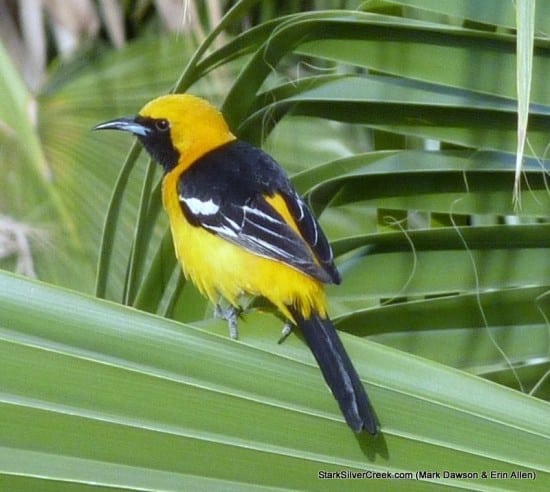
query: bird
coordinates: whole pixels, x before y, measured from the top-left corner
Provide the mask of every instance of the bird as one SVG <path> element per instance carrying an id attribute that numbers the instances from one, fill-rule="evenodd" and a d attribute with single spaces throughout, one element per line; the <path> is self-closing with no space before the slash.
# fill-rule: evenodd
<path id="1" fill-rule="evenodd" d="M 327 312 L 325 284 L 340 284 L 341 276 L 335 264 L 332 249 L 317 220 L 304 200 L 294 189 L 282 167 L 262 149 L 237 138 L 230 129 L 222 113 L 206 99 L 190 94 L 168 94 L 156 98 L 144 105 L 136 116 L 118 118 L 96 125 L 93 130 L 117 130 L 132 133 L 163 170 L 162 201 L 168 216 L 176 255 L 185 275 L 228 321 L 230 336 L 236 339 L 240 302 L 244 295 L 264 297 L 276 307 L 287 322 L 286 327 L 297 326 L 318 364 L 325 380 L 333 394 L 349 427 L 356 433 L 366 431 L 374 436 L 378 431 L 378 424 L 373 408 L 361 381 Z M 222 301 L 230 306 L 224 310 L 219 307 Z"/>

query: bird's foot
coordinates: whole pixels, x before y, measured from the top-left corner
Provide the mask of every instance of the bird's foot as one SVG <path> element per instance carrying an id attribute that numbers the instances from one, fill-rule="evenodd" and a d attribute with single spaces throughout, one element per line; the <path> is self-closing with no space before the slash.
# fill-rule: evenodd
<path id="1" fill-rule="evenodd" d="M 281 336 L 277 343 L 282 344 L 288 337 L 292 332 L 292 324 L 288 321 L 287 320 L 283 326 Z"/>
<path id="2" fill-rule="evenodd" d="M 238 318 L 242 310 L 233 306 L 223 307 L 219 304 L 216 304 L 214 312 L 214 316 L 218 318 L 226 320 L 228 324 L 229 334 L 232 339 L 238 339 Z"/>

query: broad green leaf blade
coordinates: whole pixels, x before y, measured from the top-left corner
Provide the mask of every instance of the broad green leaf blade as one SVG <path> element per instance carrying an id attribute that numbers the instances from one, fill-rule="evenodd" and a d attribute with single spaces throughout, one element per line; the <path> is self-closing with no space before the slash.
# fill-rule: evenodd
<path id="1" fill-rule="evenodd" d="M 7 488 L 31 480 L 107 486 L 127 490 L 171 490 L 223 479 L 228 487 L 245 485 L 269 487 L 331 489 L 331 483 L 318 481 L 318 470 L 341 470 L 394 472 L 426 470 L 517 471 L 536 471 L 536 480 L 530 481 L 531 490 L 546 490 L 550 483 L 550 470 L 545 456 L 550 452 L 548 404 L 455 370 L 347 335 L 343 339 L 360 373 L 364 375 L 383 428 L 379 438 L 354 437 L 346 427 L 309 354 L 299 339 L 292 337 L 282 345 L 275 344 L 280 323 L 267 315 L 251 314 L 243 325 L 239 343 L 215 333 L 224 327 L 216 322 L 210 332 L 147 315 L 130 309 L 4 274 L 0 278 L 0 351 L 4 366 L 0 378 L 0 474 Z M 441 485 L 484 490 L 523 490 L 524 482 L 449 478 L 408 483 L 418 490 Z M 349 486 L 362 491 L 365 483 L 353 481 Z"/>
<path id="2" fill-rule="evenodd" d="M 328 77 L 308 79 L 299 84 L 287 85 L 269 92 L 269 103 L 253 112 L 240 126 L 239 132 L 247 138 L 256 141 L 261 133 L 269 131 L 269 127 L 260 123 L 266 120 L 278 121 L 290 107 L 294 114 L 328 118 L 333 120 L 366 125 L 408 135 L 436 139 L 463 146 L 512 152 L 516 149 L 517 120 L 515 103 L 505 98 L 478 94 L 471 92 L 381 76 L 371 76 L 338 78 Z M 550 107 L 539 105 L 532 107 L 529 136 L 530 142 L 529 155 L 542 156 L 548 143 L 547 129 L 550 118 Z"/>
<path id="3" fill-rule="evenodd" d="M 516 27 L 516 7 L 514 3 L 504 2 L 500 0 L 484 0 L 482 3 L 477 0 L 457 0 L 450 2 L 442 2 L 438 0 L 387 0 L 392 3 L 416 9 L 426 10 L 461 19 L 466 19 L 485 24 L 507 27 L 512 29 Z M 550 5 L 544 0 L 538 0 L 536 3 L 536 22 L 537 30 L 544 34 L 550 21 Z"/>
<path id="4" fill-rule="evenodd" d="M 342 35 L 308 40 L 296 48 L 300 54 L 347 63 L 406 78 L 516 99 L 516 49 L 514 36 L 459 28 L 441 24 L 427 23 L 421 25 L 411 20 L 401 19 L 386 27 L 374 17 L 370 22 L 366 16 L 355 23 L 357 30 L 363 23 L 364 35 L 353 38 Z M 531 99 L 534 103 L 549 104 L 549 97 L 542 74 L 547 73 L 550 66 L 547 41 L 540 41 L 533 55 L 533 81 Z M 391 35 L 386 29 L 392 29 Z"/>
<path id="5" fill-rule="evenodd" d="M 468 152 L 436 152 L 407 151 L 395 154 L 382 155 L 383 159 L 374 162 L 369 155 L 366 166 L 360 168 L 360 156 L 351 157 L 350 169 L 355 169 L 346 174 L 342 173 L 338 178 L 328 179 L 312 189 L 309 195 L 311 205 L 318 214 L 329 205 L 336 206 L 360 201 L 366 205 L 387 209 L 408 210 L 424 210 L 456 215 L 463 214 L 493 214 L 506 215 L 515 213 L 511 198 L 512 194 L 514 167 L 514 157 L 508 154 L 479 152 L 472 155 Z M 525 193 L 522 214 L 529 216 L 545 216 L 549 208 L 549 196 L 544 170 L 548 163 L 532 160 L 525 163 L 525 174 L 529 187 L 529 193 Z M 335 162 L 332 166 L 336 167 L 340 164 Z"/>
<path id="6" fill-rule="evenodd" d="M 528 366 L 540 365 L 543 372 L 529 376 L 533 381 L 519 379 L 530 390 L 544 374 L 543 364 L 548 363 L 548 328 L 544 322 L 549 308 L 539 301 L 548 291 L 548 286 L 528 288 L 496 289 L 486 292 L 423 298 L 413 297 L 406 301 L 404 297 L 394 301 L 352 311 L 351 295 L 347 297 L 347 312 L 335 319 L 336 326 L 341 329 L 417 355 L 478 374 L 500 371 L 509 371 L 511 365 L 518 369 Z M 333 303 L 343 303 L 341 299 L 332 296 Z M 509 381 L 514 388 L 518 388 L 518 380 Z M 355 300 L 355 305 L 369 305 Z"/>
<path id="7" fill-rule="evenodd" d="M 387 302 L 404 297 L 447 295 L 464 292 L 475 292 L 493 289 L 503 289 L 512 288 L 518 285 L 545 285 L 548 278 L 550 265 L 547 259 L 547 249 L 519 249 L 482 251 L 469 249 L 417 252 L 392 252 L 368 255 L 363 258 L 353 258 L 342 264 L 340 268 L 346 280 L 341 288 L 332 287 L 328 290 L 345 305 L 349 302 L 348 308 L 358 308 L 364 303 L 372 305 L 373 300 L 382 300 Z M 483 322 L 476 316 L 479 323 Z"/>
<path id="8" fill-rule="evenodd" d="M 346 40 L 364 36 L 365 30 L 371 22 L 383 24 L 388 21 L 389 17 L 375 15 L 352 11 L 320 11 L 298 14 L 289 17 L 274 30 L 264 45 L 256 51 L 232 86 L 226 98 L 222 108 L 230 127 L 235 128 L 248 116 L 255 100 L 256 95 L 270 74 L 284 56 L 293 52 L 296 46 L 311 39 L 343 36 Z"/>

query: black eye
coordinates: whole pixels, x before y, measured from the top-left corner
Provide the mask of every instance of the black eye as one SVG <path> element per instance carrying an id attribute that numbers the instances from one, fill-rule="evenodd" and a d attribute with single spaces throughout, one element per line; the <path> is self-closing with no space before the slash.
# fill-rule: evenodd
<path id="1" fill-rule="evenodd" d="M 155 126 L 158 131 L 164 132 L 168 130 L 170 126 L 168 120 L 164 119 L 160 119 L 155 121 Z"/>

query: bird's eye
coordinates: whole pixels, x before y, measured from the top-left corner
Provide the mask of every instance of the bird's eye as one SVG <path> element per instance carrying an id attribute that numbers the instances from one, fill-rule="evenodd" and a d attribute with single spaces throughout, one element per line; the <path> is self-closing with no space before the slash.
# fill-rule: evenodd
<path id="1" fill-rule="evenodd" d="M 164 119 L 160 119 L 155 121 L 155 125 L 156 129 L 162 132 L 164 132 L 168 130 L 170 126 L 168 120 Z"/>

